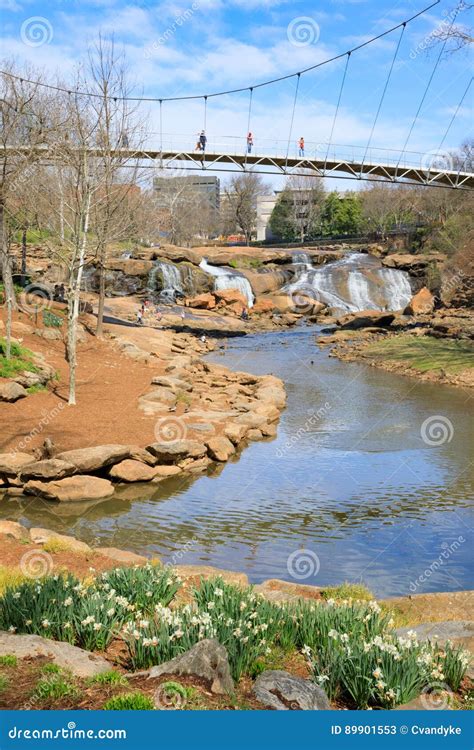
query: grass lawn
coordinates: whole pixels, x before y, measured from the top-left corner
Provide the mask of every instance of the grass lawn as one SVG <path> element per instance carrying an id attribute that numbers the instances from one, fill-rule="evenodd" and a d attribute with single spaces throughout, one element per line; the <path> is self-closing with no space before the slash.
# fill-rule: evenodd
<path id="1" fill-rule="evenodd" d="M 474 347 L 470 342 L 435 338 L 430 336 L 415 336 L 408 334 L 401 334 L 396 336 L 370 344 L 365 348 L 365 353 L 374 358 L 386 361 L 401 362 L 412 368 L 422 372 L 437 371 L 442 370 L 449 374 L 456 374 L 466 369 L 474 367 Z"/>
<path id="2" fill-rule="evenodd" d="M 12 378 L 24 371 L 33 372 L 37 372 L 38 368 L 33 364 L 33 353 L 29 350 L 12 341 L 11 348 L 11 358 L 7 360 L 5 356 L 6 346 L 6 340 L 0 337 L 0 377 L 5 378 Z"/>

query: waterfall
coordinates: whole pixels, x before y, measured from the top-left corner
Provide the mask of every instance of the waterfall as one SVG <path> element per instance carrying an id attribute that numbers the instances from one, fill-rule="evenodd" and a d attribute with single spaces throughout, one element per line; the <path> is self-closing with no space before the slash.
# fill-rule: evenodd
<path id="1" fill-rule="evenodd" d="M 353 312 L 364 310 L 387 310 L 396 311 L 404 308 L 413 296 L 408 274 L 399 270 L 383 268 L 379 260 L 371 256 L 360 253 L 352 253 L 340 260 L 315 268 L 312 265 L 310 256 L 304 253 L 296 253 L 293 259 L 294 281 L 284 287 L 285 291 L 293 292 L 303 288 L 307 291 L 311 287 L 314 291 L 314 297 L 336 311 Z"/>
<path id="2" fill-rule="evenodd" d="M 174 264 L 158 260 L 154 265 L 150 272 L 148 280 L 148 287 L 149 291 L 156 291 L 156 284 L 157 276 L 161 275 L 162 285 L 160 292 L 160 297 L 167 300 L 174 300 L 177 295 L 183 295 L 183 289 L 180 271 Z"/>
<path id="3" fill-rule="evenodd" d="M 215 278 L 214 285 L 215 290 L 234 289 L 239 291 L 246 300 L 249 308 L 253 306 L 254 301 L 254 297 L 250 283 L 244 276 L 227 268 L 222 268 L 210 265 L 204 257 L 198 267 Z"/>

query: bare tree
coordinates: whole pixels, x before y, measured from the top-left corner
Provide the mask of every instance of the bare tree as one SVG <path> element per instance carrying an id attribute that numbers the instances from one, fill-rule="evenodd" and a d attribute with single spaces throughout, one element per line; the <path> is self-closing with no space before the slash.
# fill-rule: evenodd
<path id="1" fill-rule="evenodd" d="M 432 33 L 430 37 L 431 46 L 440 43 L 446 43 L 446 49 L 452 53 L 464 48 L 469 45 L 474 43 L 474 36 L 471 28 L 459 23 L 454 22 L 463 12 L 463 19 L 474 6 L 474 4 L 465 0 L 461 0 L 457 4 L 447 16 Z"/>
<path id="2" fill-rule="evenodd" d="M 16 306 L 16 302 L 13 281 L 13 264 L 6 227 L 8 203 L 16 188 L 22 180 L 28 180 L 28 171 L 33 163 L 40 157 L 41 149 L 54 133 L 56 124 L 51 116 L 49 96 L 36 84 L 31 84 L 23 79 L 17 79 L 12 76 L 17 72 L 13 63 L 6 61 L 2 64 L 3 71 L 0 75 L 0 266 L 2 274 L 7 312 L 6 339 L 6 357 L 11 358 L 11 334 L 12 314 Z M 26 71 L 25 78 L 32 78 L 36 75 L 31 71 Z"/>
<path id="3" fill-rule="evenodd" d="M 237 226 L 243 233 L 247 244 L 250 242 L 256 226 L 257 210 L 257 197 L 266 193 L 268 189 L 263 182 L 261 176 L 252 172 L 248 172 L 243 174 L 232 177 L 228 186 L 225 190 L 227 208 L 229 215 L 235 222 Z"/>
<path id="4" fill-rule="evenodd" d="M 105 295 L 105 279 L 107 263 L 107 247 L 110 242 L 125 238 L 130 228 L 130 218 L 127 208 L 130 193 L 137 190 L 137 182 L 139 175 L 139 160 L 133 156 L 133 150 L 139 150 L 143 143 L 145 129 L 143 120 L 139 121 L 137 115 L 138 105 L 127 101 L 133 90 L 128 80 L 128 73 L 124 54 L 116 51 L 114 39 L 104 40 L 100 35 L 98 40 L 89 50 L 84 82 L 90 94 L 90 104 L 92 115 L 96 120 L 96 137 L 98 149 L 97 165 L 99 172 L 100 190 L 96 196 L 92 213 L 92 227 L 95 238 L 95 249 L 99 274 L 99 295 L 96 334 L 102 336 Z"/>

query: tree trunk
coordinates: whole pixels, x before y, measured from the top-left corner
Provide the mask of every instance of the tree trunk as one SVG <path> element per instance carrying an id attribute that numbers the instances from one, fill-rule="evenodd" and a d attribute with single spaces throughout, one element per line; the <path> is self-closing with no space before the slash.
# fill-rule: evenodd
<path id="1" fill-rule="evenodd" d="M 16 307 L 16 302 L 12 275 L 11 258 L 8 248 L 5 223 L 5 218 L 4 201 L 0 198 L 0 263 L 2 274 L 4 289 L 4 295 L 7 309 L 6 332 L 6 340 L 5 355 L 6 359 L 10 359 L 11 355 L 12 312 Z"/>
<path id="2" fill-rule="evenodd" d="M 21 286 L 24 287 L 26 283 L 27 256 L 27 230 L 25 226 L 22 231 L 22 245 L 21 268 Z"/>
<path id="3" fill-rule="evenodd" d="M 86 200 L 82 233 L 80 240 L 79 255 L 79 260 L 77 270 L 71 265 L 70 279 L 68 299 L 68 325 L 67 356 L 69 368 L 69 394 L 68 405 L 76 405 L 76 379 L 77 357 L 77 323 L 79 314 L 80 298 L 80 293 L 86 250 L 90 211 L 91 195 L 89 191 Z"/>
<path id="4" fill-rule="evenodd" d="M 105 300 L 105 247 L 101 247 L 99 253 L 99 290 L 98 309 L 97 318 L 96 335 L 100 338 L 103 334 L 103 323 Z"/>

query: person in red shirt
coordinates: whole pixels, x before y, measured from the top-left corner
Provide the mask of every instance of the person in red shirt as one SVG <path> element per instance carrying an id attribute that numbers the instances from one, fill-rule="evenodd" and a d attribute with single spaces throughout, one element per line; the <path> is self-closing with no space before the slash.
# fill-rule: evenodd
<path id="1" fill-rule="evenodd" d="M 298 144 L 299 151 L 299 155 L 300 157 L 304 157 L 305 142 L 303 137 L 300 137 Z"/>
<path id="2" fill-rule="evenodd" d="M 253 136 L 251 132 L 249 132 L 247 138 L 247 153 L 250 154 L 252 150 L 253 145 Z"/>

